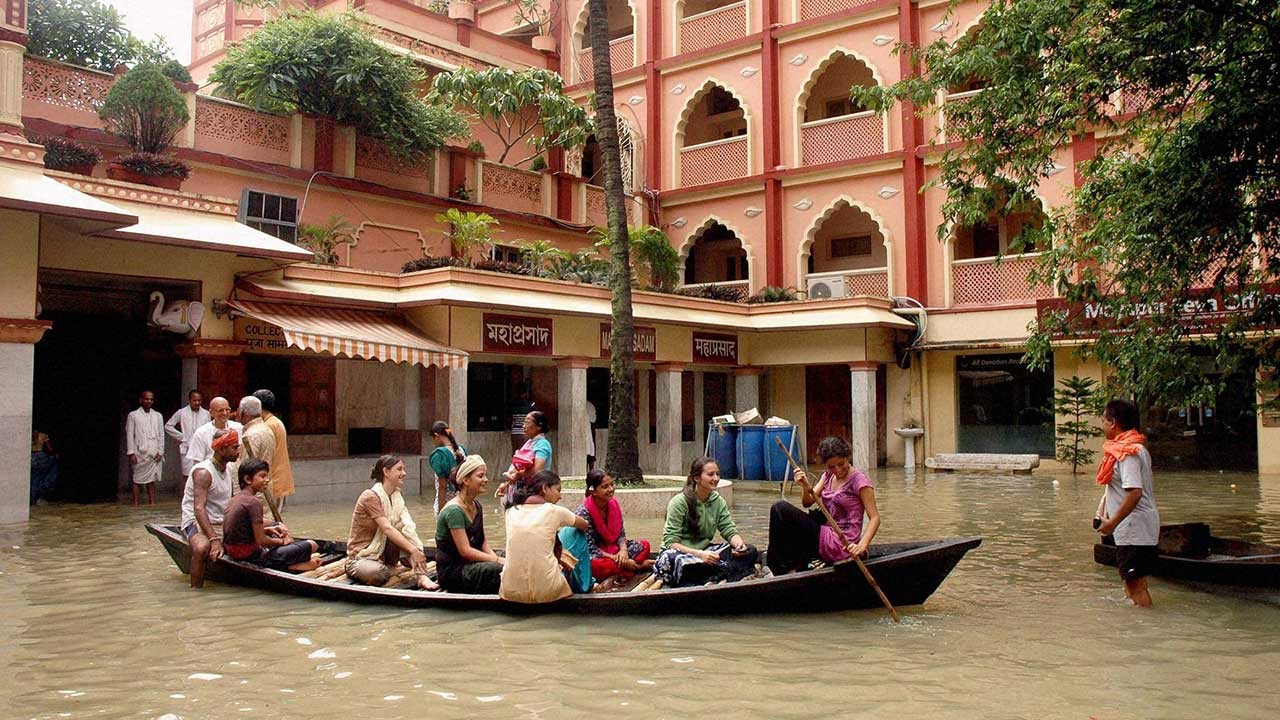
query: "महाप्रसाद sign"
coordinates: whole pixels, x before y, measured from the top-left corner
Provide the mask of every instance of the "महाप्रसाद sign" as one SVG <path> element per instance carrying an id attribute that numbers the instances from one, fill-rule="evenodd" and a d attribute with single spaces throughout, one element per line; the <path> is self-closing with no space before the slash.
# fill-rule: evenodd
<path id="1" fill-rule="evenodd" d="M 738 365 L 738 337 L 734 335 L 694 332 L 692 336 L 692 358 L 694 362 Z"/>
<path id="2" fill-rule="evenodd" d="M 1280 284 L 1269 284 L 1260 288 L 1247 290 L 1225 289 L 1220 291 L 1212 288 L 1192 289 L 1175 299 L 1154 303 L 1128 303 L 1121 305 L 1118 311 L 1100 302 L 1071 304 L 1060 298 L 1037 300 L 1037 316 L 1043 318 L 1047 313 L 1067 311 L 1067 331 L 1056 330 L 1053 338 L 1086 337 L 1103 332 L 1125 332 L 1129 323 L 1174 313 L 1179 324 L 1190 333 L 1213 332 L 1230 321 L 1234 316 L 1255 311 L 1265 302 L 1280 299 Z"/>
<path id="3" fill-rule="evenodd" d="M 484 352 L 544 355 L 552 355 L 552 322 L 549 318 L 502 315 L 485 313 L 483 317 L 482 340 L 482 348 Z"/>
<path id="4" fill-rule="evenodd" d="M 634 359 L 638 361 L 656 361 L 656 328 L 650 327 L 636 326 L 633 341 Z M 611 323 L 600 323 L 600 358 L 611 357 Z"/>

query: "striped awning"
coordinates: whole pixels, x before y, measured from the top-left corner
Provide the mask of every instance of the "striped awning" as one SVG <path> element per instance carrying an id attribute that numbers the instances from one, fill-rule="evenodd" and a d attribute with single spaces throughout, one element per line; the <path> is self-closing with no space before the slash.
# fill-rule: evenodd
<path id="1" fill-rule="evenodd" d="M 302 349 L 356 358 L 409 363 L 446 368 L 465 368 L 469 359 L 466 352 L 445 346 L 428 339 L 399 316 L 375 311 L 228 299 L 228 305 L 241 314 L 280 327 L 288 345 Z"/>

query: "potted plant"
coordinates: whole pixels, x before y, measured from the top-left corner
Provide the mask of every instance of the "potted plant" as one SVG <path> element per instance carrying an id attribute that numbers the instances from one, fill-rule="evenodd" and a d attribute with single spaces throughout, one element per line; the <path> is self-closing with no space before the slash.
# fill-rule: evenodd
<path id="1" fill-rule="evenodd" d="M 126 141 L 134 152 L 113 160 L 107 169 L 108 176 L 115 179 L 173 189 L 178 189 L 190 172 L 190 168 L 174 157 L 163 155 L 190 118 L 185 101 L 172 82 L 157 65 L 145 64 L 134 68 L 117 79 L 104 101 L 99 113 L 107 130 Z"/>
<path id="2" fill-rule="evenodd" d="M 455 20 L 474 23 L 476 12 L 475 3 L 471 0 L 450 0 L 448 7 L 448 17 Z"/>
<path id="3" fill-rule="evenodd" d="M 515 18 L 516 22 L 527 26 L 531 25 L 537 28 L 537 33 L 532 40 L 532 47 L 539 51 L 549 53 L 557 50 L 556 40 L 552 35 L 553 22 L 558 15 L 559 7 L 559 0 L 550 0 L 544 7 L 540 0 L 516 0 L 515 5 L 516 13 Z"/>
<path id="4" fill-rule="evenodd" d="M 35 140 L 45 147 L 44 164 L 46 168 L 90 176 L 96 164 L 102 160 L 101 152 L 96 148 L 71 139 L 58 136 L 52 136 Z"/>

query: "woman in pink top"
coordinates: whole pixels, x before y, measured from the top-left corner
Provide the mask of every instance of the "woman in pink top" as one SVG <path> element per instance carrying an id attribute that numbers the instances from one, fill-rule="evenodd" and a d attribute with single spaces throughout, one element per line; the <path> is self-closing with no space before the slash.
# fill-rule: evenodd
<path id="1" fill-rule="evenodd" d="M 851 448 L 845 440 L 828 436 L 819 443 L 817 455 L 826 468 L 816 487 L 809 487 L 806 472 L 797 468 L 793 477 L 803 490 L 802 502 L 805 507 L 812 507 L 820 494 L 823 503 L 850 542 L 844 546 L 817 507 L 807 512 L 782 499 L 771 507 L 767 563 L 774 576 L 805 568 L 813 560 L 819 559 L 829 564 L 865 554 L 880 525 L 873 487 L 865 475 L 850 465 Z M 864 512 L 867 518 L 865 528 L 863 522 Z"/>

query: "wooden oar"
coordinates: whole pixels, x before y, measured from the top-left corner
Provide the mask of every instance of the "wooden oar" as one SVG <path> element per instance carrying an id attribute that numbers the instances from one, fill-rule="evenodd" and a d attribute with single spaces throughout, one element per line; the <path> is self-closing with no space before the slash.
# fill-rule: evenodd
<path id="1" fill-rule="evenodd" d="M 868 583 L 878 596 L 891 615 L 895 623 L 900 623 L 900 618 L 892 604 L 873 577 L 861 559 L 857 557 L 852 558 Z M 830 526 L 836 533 L 842 545 L 847 546 L 850 542 L 825 506 L 819 493 L 814 493 L 816 504 L 826 519 Z M 774 437 L 775 441 L 793 467 L 799 470 L 804 469 L 795 459 L 778 437 Z"/>

